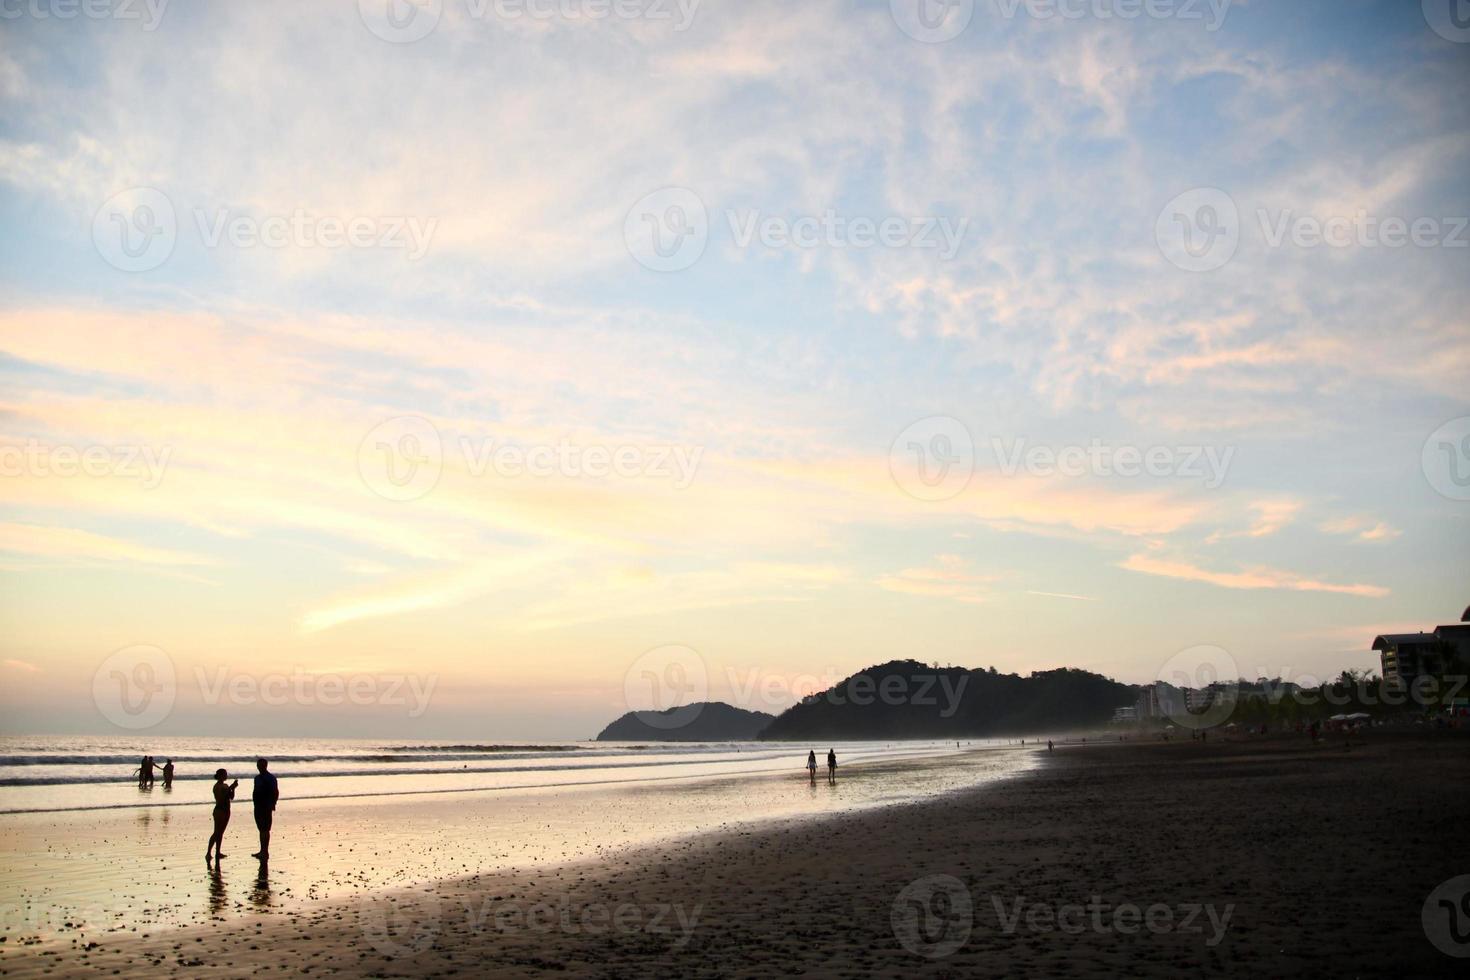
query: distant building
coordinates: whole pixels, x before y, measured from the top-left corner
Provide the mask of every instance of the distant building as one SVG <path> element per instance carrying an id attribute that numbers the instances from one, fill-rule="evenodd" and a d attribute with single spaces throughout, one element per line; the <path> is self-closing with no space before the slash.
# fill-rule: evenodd
<path id="1" fill-rule="evenodd" d="M 1385 681 L 1398 686 L 1407 686 L 1420 676 L 1441 674 L 1445 668 L 1441 642 L 1435 634 L 1421 632 L 1414 634 L 1386 634 L 1376 637 L 1371 649 L 1380 652 L 1381 672 Z"/>
<path id="2" fill-rule="evenodd" d="M 1380 652 L 1381 670 L 1384 681 L 1405 688 L 1421 676 L 1442 676 L 1452 662 L 1470 663 L 1470 608 L 1466 608 L 1460 624 L 1438 626 L 1434 631 L 1403 634 L 1384 634 L 1375 638 L 1371 649 Z"/>

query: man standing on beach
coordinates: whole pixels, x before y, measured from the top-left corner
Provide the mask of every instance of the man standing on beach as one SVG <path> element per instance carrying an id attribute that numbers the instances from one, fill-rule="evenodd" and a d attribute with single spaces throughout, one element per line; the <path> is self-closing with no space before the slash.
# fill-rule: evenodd
<path id="1" fill-rule="evenodd" d="M 270 837 L 273 820 L 273 814 L 279 795 L 276 777 L 268 772 L 268 761 L 260 757 L 257 761 L 258 774 L 254 778 L 252 797 L 255 822 L 259 832 L 260 842 L 260 850 L 252 855 L 263 862 L 268 861 Z"/>
<path id="2" fill-rule="evenodd" d="M 829 784 L 835 785 L 835 772 L 837 765 L 834 749 L 829 748 L 827 759 L 827 764 L 829 779 Z"/>

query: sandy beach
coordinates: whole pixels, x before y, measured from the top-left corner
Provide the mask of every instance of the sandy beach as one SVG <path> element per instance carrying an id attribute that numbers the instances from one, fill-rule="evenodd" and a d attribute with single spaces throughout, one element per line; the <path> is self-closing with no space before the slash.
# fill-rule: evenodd
<path id="1" fill-rule="evenodd" d="M 1182 972 L 1222 975 L 1444 976 L 1458 964 L 1426 939 L 1420 912 L 1435 886 L 1467 871 L 1463 856 L 1441 845 L 1460 838 L 1470 787 L 1450 775 L 1465 771 L 1470 739 L 1461 734 L 1379 734 L 1351 748 L 1289 736 L 1243 741 L 1065 745 L 1022 776 L 933 799 L 814 819 L 782 818 L 584 860 L 451 878 L 400 889 L 373 889 L 352 900 L 188 928 L 22 948 L 7 941 L 0 963 L 5 975 L 240 976 L 289 971 L 348 976 L 915 975 L 1175 976 Z M 229 869 L 243 877 L 248 860 Z"/>

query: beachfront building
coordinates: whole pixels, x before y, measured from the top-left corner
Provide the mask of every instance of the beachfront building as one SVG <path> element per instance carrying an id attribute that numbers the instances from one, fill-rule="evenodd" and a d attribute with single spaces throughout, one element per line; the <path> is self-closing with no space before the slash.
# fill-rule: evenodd
<path id="1" fill-rule="evenodd" d="M 1380 652 L 1381 670 L 1384 681 L 1404 688 L 1422 676 L 1442 676 L 1452 662 L 1470 663 L 1470 608 L 1466 608 L 1460 624 L 1440 625 L 1434 631 L 1403 634 L 1384 634 L 1375 638 L 1371 649 Z"/>
<path id="2" fill-rule="evenodd" d="M 1407 686 L 1420 676 L 1440 674 L 1445 667 L 1439 639 L 1432 633 L 1419 632 L 1414 634 L 1384 634 L 1375 638 L 1372 649 L 1380 652 L 1381 672 L 1385 681 L 1397 686 Z"/>

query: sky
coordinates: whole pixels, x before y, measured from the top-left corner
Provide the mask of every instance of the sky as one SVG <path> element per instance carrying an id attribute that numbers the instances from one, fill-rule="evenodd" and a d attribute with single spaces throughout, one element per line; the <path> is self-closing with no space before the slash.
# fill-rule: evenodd
<path id="1" fill-rule="evenodd" d="M 1221 671 L 1306 681 L 1377 664 L 1373 636 L 1456 621 L 1470 594 L 1470 39 L 1449 1 L 942 0 L 366 0 L 317 3 L 13 0 L 0 19 L 0 732 L 585 739 L 622 712 L 708 697 L 771 713 L 868 665 L 901 658 L 1019 672 L 1074 666 L 1143 684 L 1200 648 Z"/>

